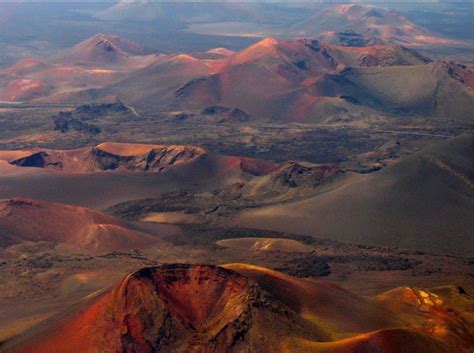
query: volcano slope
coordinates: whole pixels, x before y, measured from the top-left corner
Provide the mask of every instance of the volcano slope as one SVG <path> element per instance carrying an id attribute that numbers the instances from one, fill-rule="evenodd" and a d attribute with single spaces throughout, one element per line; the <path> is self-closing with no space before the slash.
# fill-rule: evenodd
<path id="1" fill-rule="evenodd" d="M 472 122 L 472 116 L 471 112 L 474 106 L 474 92 L 469 82 L 472 72 L 468 67 L 447 62 L 436 62 L 425 65 L 419 66 L 402 66 L 383 68 L 349 69 L 335 75 L 330 75 L 313 86 L 315 92 L 325 92 L 328 96 L 339 97 L 345 97 L 358 105 L 369 107 L 390 114 L 411 114 L 436 117 L 446 119 L 450 117 L 463 122 Z"/>
<path id="2" fill-rule="evenodd" d="M 393 298 L 388 306 L 383 297 L 367 299 L 355 295 L 329 283 L 302 280 L 263 268 L 233 263 L 224 268 L 206 265 L 165 265 L 142 269 L 128 276 L 115 288 L 86 303 L 82 309 L 64 316 L 56 322 L 6 343 L 1 349 L 8 353 L 79 352 L 84 353 L 100 351 L 141 352 L 282 352 L 376 352 L 416 352 L 420 349 L 436 353 L 454 352 L 472 347 L 472 333 L 448 299 L 430 292 L 407 288 L 405 295 L 414 299 L 408 303 L 396 291 L 385 295 Z M 457 300 L 465 311 L 472 303 L 472 298 L 459 294 Z M 407 306 L 400 311 L 392 310 L 398 303 Z M 401 321 L 400 316 L 409 313 L 411 321 Z M 422 305 L 425 309 L 423 313 L 417 312 Z"/>
<path id="3" fill-rule="evenodd" d="M 38 242 L 51 242 L 67 249 L 89 253 L 96 253 L 144 248 L 159 244 L 162 240 L 157 236 L 153 236 L 133 230 L 124 222 L 99 212 L 93 210 L 61 204 L 22 198 L 0 200 L 0 244 L 2 248 L 15 244 L 27 242 L 33 243 Z M 162 237 L 178 233 L 173 227 L 164 225 L 160 228 Z"/>
<path id="4" fill-rule="evenodd" d="M 474 250 L 471 236 L 473 227 L 474 197 L 472 166 L 473 144 L 473 135 L 464 135 L 427 148 L 379 172 L 362 177 L 324 194 L 302 201 L 253 210 L 244 211 L 234 220 L 237 224 L 258 228 L 321 236 L 343 241 L 413 249 L 422 251 L 469 256 Z"/>
<path id="5" fill-rule="evenodd" d="M 283 345 L 288 352 L 381 352 L 417 352 L 421 351 L 434 352 L 458 352 L 474 345 L 471 312 L 473 308 L 472 296 L 466 295 L 459 288 L 447 287 L 426 290 L 410 287 L 402 287 L 370 298 L 358 296 L 327 281 L 314 281 L 297 278 L 261 267 L 242 264 L 229 264 L 223 266 L 254 280 L 258 285 L 308 321 L 315 324 L 331 337 L 330 342 L 311 342 L 298 338 L 290 339 Z"/>
<path id="6" fill-rule="evenodd" d="M 89 66 L 99 66 L 106 67 L 112 65 L 132 65 L 132 60 L 139 60 L 139 56 L 143 56 L 148 53 L 143 45 L 128 40 L 115 35 L 108 35 L 100 33 L 88 38 L 54 57 L 52 61 L 71 64 L 72 63 Z"/>

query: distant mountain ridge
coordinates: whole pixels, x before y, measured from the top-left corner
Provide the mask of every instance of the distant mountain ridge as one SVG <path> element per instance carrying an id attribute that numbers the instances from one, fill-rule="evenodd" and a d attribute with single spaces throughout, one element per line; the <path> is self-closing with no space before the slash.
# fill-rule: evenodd
<path id="1" fill-rule="evenodd" d="M 415 114 L 439 117 L 448 116 L 465 122 L 471 119 L 469 112 L 474 103 L 474 94 L 470 86 L 472 72 L 470 68 L 453 63 L 439 64 L 405 47 L 382 45 L 373 45 L 365 47 L 351 47 L 331 45 L 323 42 L 305 39 L 288 41 L 267 38 L 244 50 L 224 57 L 208 58 L 197 55 L 180 55 L 162 56 L 153 64 L 134 73 L 124 80 L 102 89 L 87 91 L 62 98 L 83 101 L 93 100 L 108 96 L 116 96 L 128 103 L 145 111 L 156 110 L 196 109 L 200 110 L 215 105 L 237 108 L 260 120 L 312 122 L 323 122 L 332 117 L 347 114 L 372 114 L 376 112 L 387 114 Z M 448 89 L 455 93 L 448 96 Z M 352 80 L 352 75 L 357 75 L 357 79 Z M 428 87 L 423 91 L 420 87 Z"/>
<path id="2" fill-rule="evenodd" d="M 412 47 L 423 45 L 446 44 L 454 44 L 455 41 L 429 31 L 416 25 L 397 11 L 377 6 L 362 4 L 336 4 L 316 13 L 303 21 L 292 26 L 289 31 L 293 36 L 300 37 L 305 37 L 309 36 L 335 43 L 341 43 L 341 39 L 338 33 L 351 31 L 361 35 L 370 41 L 381 43 L 402 45 Z"/>
<path id="3" fill-rule="evenodd" d="M 317 123 L 377 114 L 392 115 L 417 115 L 443 119 L 447 118 L 469 123 L 473 121 L 471 112 L 474 108 L 474 70 L 470 67 L 450 62 L 435 62 L 411 49 L 396 45 L 378 44 L 358 47 L 332 44 L 310 39 L 288 40 L 266 38 L 238 53 L 220 48 L 202 53 L 159 55 L 131 55 L 145 52 L 143 47 L 118 37 L 98 34 L 57 56 L 54 60 L 68 62 L 59 66 L 32 60 L 17 64 L 4 71 L 5 83 L 4 90 L 0 79 L 0 96 L 10 100 L 29 100 L 45 102 L 82 104 L 116 98 L 144 112 L 169 111 L 204 111 L 209 107 L 220 106 L 243 113 L 236 120 Z M 65 82 L 65 77 L 74 78 L 78 77 Z"/>

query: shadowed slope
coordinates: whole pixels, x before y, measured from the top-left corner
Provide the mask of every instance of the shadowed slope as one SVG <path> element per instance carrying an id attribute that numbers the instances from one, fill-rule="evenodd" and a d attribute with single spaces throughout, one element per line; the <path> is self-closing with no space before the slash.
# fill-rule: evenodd
<path id="1" fill-rule="evenodd" d="M 334 75 L 328 75 L 314 83 L 311 87 L 313 94 L 330 97 L 342 97 L 358 106 L 364 106 L 388 113 L 399 114 L 414 114 L 430 116 L 446 119 L 453 119 L 466 122 L 472 122 L 473 118 L 471 113 L 474 108 L 474 91 L 468 86 L 467 81 L 472 74 L 469 68 L 451 62 L 436 62 L 426 65 L 379 68 L 367 68 L 349 69 Z"/>
<path id="2" fill-rule="evenodd" d="M 327 193 L 302 201 L 245 212 L 236 220 L 237 224 L 260 228 L 322 236 L 340 240 L 367 244 L 371 243 L 386 246 L 409 248 L 424 251 L 465 255 L 471 255 L 474 250 L 472 240 L 474 205 L 474 193 L 472 169 L 473 142 L 472 134 L 451 139 L 417 153 L 398 163 L 379 172 L 366 176 Z"/>

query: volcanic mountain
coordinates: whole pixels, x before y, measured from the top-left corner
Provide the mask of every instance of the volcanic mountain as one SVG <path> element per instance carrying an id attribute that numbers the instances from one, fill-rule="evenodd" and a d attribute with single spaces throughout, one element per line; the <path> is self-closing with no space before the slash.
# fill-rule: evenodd
<path id="1" fill-rule="evenodd" d="M 407 46 L 416 47 L 422 45 L 435 45 L 452 44 L 456 42 L 433 33 L 414 24 L 405 17 L 396 11 L 374 6 L 361 4 L 338 4 L 329 7 L 296 24 L 290 29 L 290 33 L 294 36 L 299 37 L 313 37 L 336 43 L 340 43 L 343 36 L 349 32 L 359 34 L 372 43 L 389 43 Z"/>
<path id="2" fill-rule="evenodd" d="M 351 242 L 412 249 L 422 251 L 470 256 L 474 250 L 471 239 L 474 222 L 472 215 L 474 208 L 474 177 L 472 173 L 473 135 L 464 135 L 443 142 L 427 148 L 381 171 L 351 180 L 341 186 L 323 194 L 299 202 L 246 211 L 236 220 L 237 224 L 251 227 L 321 236 Z"/>
<path id="3" fill-rule="evenodd" d="M 57 55 L 40 60 L 33 58 L 22 60 L 7 68 L 0 70 L 0 100 L 11 101 L 28 101 L 40 99 L 45 99 L 50 102 L 55 100 L 54 96 L 91 88 L 101 88 L 124 78 L 130 73 L 154 62 L 158 58 L 154 55 L 146 55 L 147 51 L 143 46 L 113 35 L 98 34 Z"/>
<path id="4" fill-rule="evenodd" d="M 313 73 L 332 72 L 339 67 L 359 67 L 382 66 L 413 65 L 424 64 L 431 61 L 430 60 L 415 52 L 399 46 L 387 45 L 377 45 L 357 48 L 328 44 L 328 43 L 310 39 L 288 40 L 282 40 L 271 38 L 267 38 L 237 53 L 229 60 L 232 65 L 255 63 L 271 65 L 280 65 L 292 63 L 301 69 L 306 69 Z"/>
<path id="5" fill-rule="evenodd" d="M 86 353 L 98 351 L 115 352 L 241 352 L 245 351 L 266 353 L 327 352 L 384 352 L 395 353 L 422 351 L 445 353 L 472 347 L 472 335 L 450 301 L 434 293 L 408 288 L 414 300 L 410 303 L 399 297 L 396 291 L 374 299 L 362 298 L 329 283 L 299 279 L 263 268 L 239 264 L 233 264 L 222 267 L 203 265 L 166 265 L 142 269 L 127 276 L 117 287 L 91 300 L 80 310 L 69 314 L 38 330 L 33 329 L 25 338 L 14 339 L 1 348 L 5 352 L 27 352 Z M 407 305 L 399 312 L 391 311 L 398 303 Z M 412 321 L 402 321 L 399 316 L 407 313 Z M 443 326 L 448 332 L 440 330 L 430 329 Z M 425 313 L 415 311 L 423 306 Z M 389 296 L 394 301 L 387 305 Z"/>
<path id="6" fill-rule="evenodd" d="M 326 44 L 318 41 L 306 40 L 285 41 L 268 38 L 238 53 L 213 59 L 184 55 L 163 57 L 151 65 L 132 74 L 129 78 L 100 90 L 87 90 L 67 98 L 74 101 L 88 101 L 108 96 L 116 96 L 129 104 L 145 110 L 163 110 L 202 109 L 216 105 L 237 108 L 258 119 L 269 120 L 317 122 L 337 114 L 346 114 L 350 111 L 356 113 L 369 113 L 371 108 L 357 102 L 357 98 L 322 87 L 333 75 L 337 77 L 343 73 L 345 68 L 353 67 L 367 70 L 371 69 L 384 73 L 388 68 L 396 66 L 416 66 L 415 72 L 428 64 L 430 60 L 410 50 L 401 47 L 382 45 L 359 48 L 351 48 Z M 367 87 L 360 94 L 372 95 L 377 94 Z"/>
<path id="7" fill-rule="evenodd" d="M 117 83 L 98 90 L 88 90 L 63 98 L 69 100 L 81 102 L 88 102 L 108 96 L 113 96 L 127 98 L 123 101 L 141 108 L 153 106 L 161 106 L 169 101 L 168 97 L 172 98 L 175 91 L 187 83 L 199 77 L 206 76 L 217 70 L 215 68 L 221 58 L 215 59 L 199 59 L 190 55 L 184 54 L 164 56 L 159 56 L 153 63 L 146 67 L 133 73 L 123 80 Z"/>
<path id="8" fill-rule="evenodd" d="M 44 336 L 30 339 L 32 344 L 20 344 L 18 348 L 6 348 L 5 352 L 46 352 L 67 353 L 78 352 L 85 353 L 98 351 L 119 352 L 239 352 L 243 351 L 262 352 L 280 352 L 278 333 L 287 335 L 295 329 L 306 338 L 317 334 L 295 314 L 277 302 L 273 302 L 257 287 L 246 278 L 232 271 L 212 266 L 165 265 L 154 268 L 145 268 L 128 276 L 113 290 L 97 299 L 81 312 L 69 317 L 54 330 Z"/>
<path id="9" fill-rule="evenodd" d="M 267 38 L 237 53 L 225 51 L 224 55 L 212 52 L 189 55 L 134 56 L 125 51 L 136 52 L 135 46 L 114 37 L 98 35 L 78 45 L 78 53 L 63 58 L 67 64 L 49 64 L 30 60 L 13 66 L 0 73 L 0 98 L 6 100 L 38 100 L 42 102 L 85 103 L 117 97 L 122 101 L 143 111 L 169 111 L 194 110 L 207 111 L 210 107 L 219 106 L 237 113 L 237 118 L 230 119 L 240 122 L 250 120 L 303 122 L 308 123 L 325 123 L 339 117 L 347 119 L 377 114 L 422 115 L 443 119 L 447 117 L 469 123 L 472 118 L 470 112 L 474 106 L 474 93 L 472 89 L 473 68 L 449 62 L 435 62 L 411 50 L 399 46 L 385 45 L 373 45 L 365 47 L 348 47 L 329 44 L 313 40 L 293 40 L 287 41 Z M 119 56 L 127 59 L 106 59 L 100 54 L 109 41 Z M 103 66 L 84 67 L 75 59 L 85 55 L 91 58 L 84 61 L 93 64 L 97 46 L 99 51 L 97 63 Z M 122 65 L 119 71 L 115 69 L 114 63 Z"/>
<path id="10" fill-rule="evenodd" d="M 253 115 L 274 116 L 290 113 L 280 107 L 285 100 L 285 96 L 320 79 L 324 74 L 337 72 L 346 67 L 416 64 L 426 63 L 427 59 L 401 48 L 387 47 L 374 47 L 362 49 L 350 49 L 329 45 L 316 41 L 307 40 L 285 41 L 268 38 L 226 59 L 214 74 L 191 81 L 176 91 L 176 98 L 183 100 L 198 102 L 202 105 L 220 104 L 226 106 L 235 106 L 249 112 Z M 303 99 L 296 103 L 303 109 L 316 101 L 308 102 Z M 276 109 L 270 110 L 274 105 L 278 105 L 280 113 Z"/>
<path id="11" fill-rule="evenodd" d="M 405 49 L 382 46 L 374 46 L 363 48 L 349 48 L 331 46 L 315 41 L 282 41 L 267 39 L 227 59 L 217 73 L 191 81 L 176 91 L 174 101 L 189 105 L 193 102 L 201 107 L 215 104 L 232 107 L 238 107 L 254 116 L 280 121 L 324 122 L 330 117 L 373 113 L 377 111 L 382 113 L 434 115 L 440 117 L 449 116 L 455 120 L 472 121 L 471 111 L 474 104 L 474 93 L 466 83 L 471 75 L 470 68 L 452 63 L 428 63 L 427 59 Z"/>
<path id="12" fill-rule="evenodd" d="M 92 66 L 104 66 L 123 64 L 131 64 L 131 60 L 136 56 L 143 56 L 148 53 L 142 45 L 141 45 L 114 35 L 107 35 L 99 33 L 92 37 L 84 40 L 73 47 L 60 54 L 56 57 L 56 61 L 72 64 L 70 63 Z"/>
<path id="13" fill-rule="evenodd" d="M 129 229 L 125 223 L 102 213 L 88 209 L 61 204 L 22 198 L 13 198 L 5 200 L 0 200 L 0 246 L 3 247 L 22 242 L 52 242 L 57 245 L 65 246 L 70 249 L 84 251 L 88 253 L 95 253 L 145 248 L 161 242 L 159 238 Z M 172 228 L 162 227 L 163 235 L 173 232 Z"/>

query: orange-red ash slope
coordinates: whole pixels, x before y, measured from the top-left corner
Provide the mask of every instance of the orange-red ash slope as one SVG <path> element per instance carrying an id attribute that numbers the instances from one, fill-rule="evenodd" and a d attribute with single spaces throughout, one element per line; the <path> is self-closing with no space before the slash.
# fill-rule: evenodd
<path id="1" fill-rule="evenodd" d="M 124 222 L 102 213 L 90 209 L 62 204 L 23 198 L 0 200 L 0 247 L 23 242 L 51 242 L 69 249 L 91 253 L 96 253 L 146 248 L 164 241 L 161 237 L 153 236 L 130 229 Z M 163 225 L 161 229 L 163 237 L 178 232 L 174 227 Z"/>
<path id="2" fill-rule="evenodd" d="M 329 283 L 299 279 L 263 268 L 241 264 L 230 264 L 223 268 L 205 265 L 164 265 L 152 268 L 145 268 L 126 277 L 116 288 L 89 302 L 82 310 L 59 319 L 47 327 L 7 343 L 3 348 L 5 352 L 65 353 L 114 352 L 166 352 L 235 353 L 239 352 L 284 353 L 306 352 L 311 353 L 412 353 L 419 352 L 442 353 L 466 352 L 474 346 L 473 333 L 459 311 L 463 309 L 472 313 L 472 297 L 459 293 L 449 296 L 415 288 L 400 289 L 411 293 L 390 292 L 375 298 L 362 298 Z M 428 330 L 434 325 L 438 330 Z M 406 300 L 414 296 L 417 300 Z"/>

